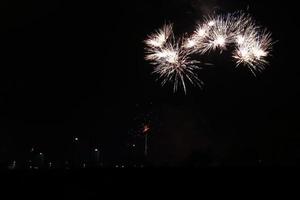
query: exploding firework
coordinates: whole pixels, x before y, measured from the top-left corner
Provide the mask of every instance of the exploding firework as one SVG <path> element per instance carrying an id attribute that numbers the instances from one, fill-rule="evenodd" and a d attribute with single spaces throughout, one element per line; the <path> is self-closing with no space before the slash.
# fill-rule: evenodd
<path id="1" fill-rule="evenodd" d="M 145 41 L 145 43 L 147 46 L 147 48 L 154 49 L 159 48 L 163 48 L 165 44 L 166 44 L 168 40 L 174 37 L 173 30 L 173 25 L 171 24 L 167 24 L 169 25 L 165 25 L 155 33 L 149 36 L 148 37 Z"/>
<path id="2" fill-rule="evenodd" d="M 190 37 L 183 38 L 184 43 L 183 46 L 185 50 L 190 52 L 193 53 L 199 52 L 204 46 L 204 42 L 208 35 L 210 28 L 210 26 L 205 24 L 206 25 L 199 24 L 198 23 L 197 28 L 194 32 Z"/>
<path id="3" fill-rule="evenodd" d="M 146 48 L 147 54 L 145 59 L 149 61 L 154 65 L 155 65 L 153 73 L 158 75 L 161 80 L 163 86 L 169 82 L 173 83 L 173 89 L 175 93 L 179 87 L 182 87 L 185 93 L 187 92 L 186 87 L 187 82 L 197 86 L 201 87 L 202 81 L 198 77 L 195 71 L 200 68 L 196 65 L 201 62 L 191 59 L 191 52 L 186 50 L 184 42 L 176 42 L 173 31 L 173 25 L 165 25 L 164 27 L 148 37 L 148 38 L 145 42 L 147 46 Z"/>
<path id="4" fill-rule="evenodd" d="M 235 13 L 231 14 L 214 16 L 210 16 L 206 17 L 204 21 L 204 26 L 209 27 L 206 36 L 203 40 L 201 47 L 199 50 L 202 54 L 215 50 L 219 49 L 221 51 L 226 50 L 227 46 L 233 43 L 234 43 L 235 38 L 237 34 L 238 35 L 243 32 L 244 28 L 245 30 L 251 22 L 251 17 L 242 13 Z"/>
<path id="5" fill-rule="evenodd" d="M 210 28 L 206 38 L 203 41 L 203 45 L 201 45 L 200 53 L 204 53 L 209 52 L 213 50 L 219 49 L 222 50 L 226 49 L 226 46 L 229 41 L 230 37 L 232 33 L 229 30 L 230 25 L 231 21 L 227 18 L 223 18 L 222 16 L 220 16 L 213 18 L 209 17 L 207 21 L 208 22 L 205 22 Z"/>
<path id="6" fill-rule="evenodd" d="M 194 85 L 201 87 L 202 82 L 194 71 L 200 68 L 196 64 L 201 63 L 195 60 L 191 60 L 189 52 L 184 50 L 179 43 L 167 43 L 164 48 L 157 50 L 153 51 L 145 57 L 146 59 L 151 61 L 155 65 L 153 73 L 158 74 L 159 78 L 162 79 L 162 85 L 164 85 L 168 82 L 172 82 L 174 91 L 175 92 L 177 91 L 179 86 L 181 86 L 186 94 L 186 81 Z"/>
<path id="7" fill-rule="evenodd" d="M 256 75 L 256 72 L 260 72 L 264 70 L 266 65 L 268 62 L 266 59 L 268 55 L 269 55 L 272 48 L 273 43 L 271 38 L 271 34 L 265 30 L 264 31 L 260 33 L 254 30 L 251 32 L 250 30 L 247 35 L 242 35 L 237 38 L 237 46 L 234 52 L 233 56 L 236 60 L 238 66 L 242 64 L 248 66 L 248 67 L 253 74 Z"/>
<path id="8" fill-rule="evenodd" d="M 267 58 L 271 51 L 273 43 L 270 33 L 265 30 L 261 32 L 261 28 L 257 26 L 251 16 L 240 12 L 223 15 L 215 15 L 204 18 L 203 23 L 198 24 L 196 29 L 192 34 L 187 37 L 183 37 L 179 42 L 175 42 L 175 39 L 172 25 L 166 25 L 155 33 L 149 36 L 145 42 L 147 52 L 146 59 L 155 65 L 154 73 L 159 75 L 162 80 L 162 86 L 169 82 L 173 82 L 174 86 L 174 93 L 181 85 L 186 93 L 186 81 L 190 82 L 191 84 L 201 86 L 202 82 L 195 72 L 200 68 L 196 65 L 201 62 L 191 59 L 192 55 L 202 56 L 212 51 L 218 50 L 221 52 L 227 49 L 235 48 L 232 57 L 236 60 L 237 66 L 243 65 L 248 66 L 252 73 L 263 71 L 268 63 Z"/>

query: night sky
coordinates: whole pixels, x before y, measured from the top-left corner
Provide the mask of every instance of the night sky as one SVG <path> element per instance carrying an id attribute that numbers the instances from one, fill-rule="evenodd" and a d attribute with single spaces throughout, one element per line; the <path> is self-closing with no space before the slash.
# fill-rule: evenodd
<path id="1" fill-rule="evenodd" d="M 93 149 L 99 148 L 105 162 L 109 164 L 124 162 L 141 162 L 143 151 L 143 136 L 139 133 L 146 124 L 150 126 L 149 139 L 149 156 L 146 161 L 149 166 L 221 166 L 296 165 L 300 164 L 299 77 L 298 34 L 294 6 L 286 1 L 275 1 L 207 0 L 162 0 L 100 1 L 96 3 L 73 0 L 35 0 L 21 1 L 0 2 L 1 65 L 0 71 L 0 161 L 3 166 L 12 161 L 23 162 L 32 147 L 44 153 L 47 159 L 57 163 L 62 162 L 76 154 L 72 144 L 77 136 L 80 141 L 78 152 L 85 160 Z M 276 42 L 268 69 L 255 78 L 246 68 L 234 68 L 235 64 L 225 52 L 222 56 L 208 56 L 215 65 L 200 71 L 199 76 L 205 82 L 204 89 L 189 87 L 186 95 L 180 91 L 174 94 L 171 86 L 162 87 L 152 73 L 152 66 L 144 60 L 144 46 L 143 41 L 148 35 L 166 22 L 173 22 L 177 35 L 192 31 L 196 22 L 214 10 L 225 12 L 233 12 L 239 10 L 246 10 L 262 25 L 272 32 Z M 135 153 L 129 148 L 131 144 L 138 145 Z"/>

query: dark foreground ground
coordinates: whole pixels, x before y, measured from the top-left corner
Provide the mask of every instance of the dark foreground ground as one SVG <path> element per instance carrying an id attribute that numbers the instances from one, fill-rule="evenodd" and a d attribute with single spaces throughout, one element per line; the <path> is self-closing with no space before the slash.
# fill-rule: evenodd
<path id="1" fill-rule="evenodd" d="M 142 198 L 150 196 L 163 194 L 173 195 L 179 193 L 192 197 L 193 193 L 200 195 L 208 194 L 215 195 L 218 190 L 222 195 L 226 195 L 217 189 L 227 190 L 225 194 L 237 195 L 236 191 L 248 191 L 245 194 L 253 195 L 255 191 L 269 191 L 268 188 L 272 188 L 273 193 L 281 190 L 274 190 L 284 183 L 291 184 L 294 180 L 285 180 L 288 178 L 297 180 L 297 176 L 296 169 L 287 171 L 285 169 L 255 168 L 237 168 L 209 169 L 205 168 L 189 170 L 181 169 L 168 169 L 150 169 L 136 170 L 124 169 L 112 170 L 108 169 L 94 170 L 45 171 L 33 172 L 18 171 L 10 172 L 1 172 L 1 195 L 10 198 L 20 197 L 23 199 L 49 199 L 81 199 L 124 198 L 133 198 L 135 197 Z"/>

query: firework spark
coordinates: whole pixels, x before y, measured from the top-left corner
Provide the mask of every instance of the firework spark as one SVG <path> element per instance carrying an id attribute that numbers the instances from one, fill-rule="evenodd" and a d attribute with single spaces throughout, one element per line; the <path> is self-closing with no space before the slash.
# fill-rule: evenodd
<path id="1" fill-rule="evenodd" d="M 256 25 L 254 20 L 250 15 L 238 12 L 222 15 L 212 15 L 204 18 L 203 23 L 199 23 L 195 31 L 190 35 L 186 34 L 180 39 L 180 43 L 175 41 L 172 25 L 165 25 L 155 33 L 149 36 L 145 41 L 147 54 L 145 59 L 155 65 L 154 73 L 159 75 L 162 80 L 162 86 L 169 82 L 173 82 L 174 86 L 174 93 L 181 85 L 186 94 L 186 81 L 194 85 L 202 86 L 202 82 L 198 77 L 195 71 L 199 69 L 198 65 L 198 61 L 191 59 L 192 55 L 202 56 L 212 51 L 218 50 L 221 52 L 227 49 L 235 48 L 232 57 L 236 60 L 237 66 L 243 65 L 248 66 L 252 73 L 259 72 L 265 69 L 265 65 L 268 64 L 267 57 L 270 53 L 273 45 L 271 34 L 265 30 L 262 32 L 260 27 Z"/>
<path id="2" fill-rule="evenodd" d="M 196 64 L 200 63 L 199 62 L 190 58 L 189 52 L 184 50 L 179 43 L 167 43 L 164 48 L 151 51 L 145 58 L 150 61 L 155 65 L 153 73 L 158 75 L 161 80 L 162 78 L 162 85 L 164 85 L 168 82 L 172 82 L 174 91 L 175 92 L 177 91 L 179 86 L 181 86 L 186 94 L 186 87 L 187 81 L 193 85 L 201 87 L 202 82 L 194 71 L 200 68 Z"/>
<path id="3" fill-rule="evenodd" d="M 148 48 L 163 48 L 164 46 L 170 38 L 172 38 L 174 34 L 173 33 L 173 25 L 171 24 L 167 24 L 169 25 L 165 25 L 155 33 L 149 36 L 148 39 L 145 40 L 145 42 Z"/>
<path id="4" fill-rule="evenodd" d="M 244 14 L 239 13 L 235 13 L 231 14 L 214 16 L 209 16 L 205 18 L 204 23 L 206 25 L 210 28 L 205 38 L 201 47 L 200 52 L 204 53 L 219 49 L 222 51 L 226 49 L 229 44 L 233 43 L 234 37 L 245 29 L 245 28 L 251 20 L 252 19 L 248 16 Z"/>
<path id="5" fill-rule="evenodd" d="M 261 33 L 257 32 L 253 30 L 253 32 L 249 35 L 240 36 L 238 44 L 234 52 L 233 56 L 236 60 L 238 66 L 241 64 L 248 66 L 248 67 L 255 76 L 256 72 L 260 72 L 264 70 L 266 65 L 268 62 L 266 59 L 268 55 L 269 55 L 272 48 L 273 43 L 271 38 L 271 34 L 265 30 Z M 240 39 L 243 38 L 243 41 Z"/>
<path id="6" fill-rule="evenodd" d="M 203 48 L 204 42 L 204 41 L 206 38 L 210 29 L 210 26 L 206 25 L 199 24 L 198 23 L 197 28 L 194 32 L 190 37 L 187 37 L 183 39 L 184 43 L 183 46 L 185 50 L 191 52 L 189 53 L 194 53 L 199 52 L 199 50 Z"/>

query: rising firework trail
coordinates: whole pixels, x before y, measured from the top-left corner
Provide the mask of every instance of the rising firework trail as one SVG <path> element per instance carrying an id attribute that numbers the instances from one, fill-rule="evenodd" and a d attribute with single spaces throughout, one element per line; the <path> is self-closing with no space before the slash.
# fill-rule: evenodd
<path id="1" fill-rule="evenodd" d="M 150 127 L 147 125 L 145 125 L 143 129 L 144 139 L 145 137 L 144 148 L 144 154 L 146 158 L 148 155 L 148 138 Z"/>

